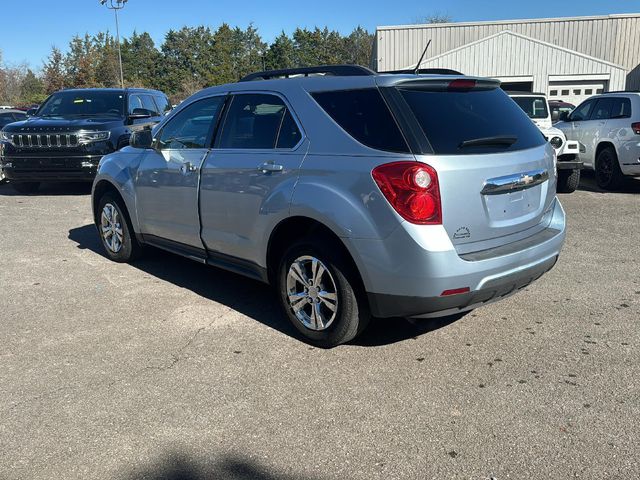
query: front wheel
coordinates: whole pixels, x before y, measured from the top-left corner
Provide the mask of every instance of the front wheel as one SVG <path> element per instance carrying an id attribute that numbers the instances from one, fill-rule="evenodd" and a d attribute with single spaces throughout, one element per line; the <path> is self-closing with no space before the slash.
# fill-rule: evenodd
<path id="1" fill-rule="evenodd" d="M 97 220 L 97 226 L 103 246 L 107 255 L 111 260 L 122 263 L 133 261 L 138 257 L 141 251 L 141 246 L 135 237 L 128 215 L 125 205 L 120 199 L 110 193 L 106 193 L 99 201 Z"/>
<path id="2" fill-rule="evenodd" d="M 346 260 L 334 249 L 327 248 L 332 242 L 319 242 L 310 240 L 300 242 L 290 247 L 283 256 L 280 265 L 277 286 L 280 300 L 288 318 L 299 332 L 312 344 L 325 348 L 330 348 L 348 342 L 357 336 L 368 324 L 370 316 L 366 302 L 358 287 L 355 273 Z"/>
<path id="3" fill-rule="evenodd" d="M 562 193 L 572 193 L 578 188 L 580 180 L 581 172 L 578 168 L 573 170 L 562 170 L 558 171 L 557 188 L 557 192 Z"/>

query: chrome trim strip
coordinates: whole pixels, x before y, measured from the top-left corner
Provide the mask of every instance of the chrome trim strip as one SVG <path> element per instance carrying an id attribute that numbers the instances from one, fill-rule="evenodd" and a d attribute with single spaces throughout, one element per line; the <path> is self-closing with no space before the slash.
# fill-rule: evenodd
<path id="1" fill-rule="evenodd" d="M 493 178 L 486 181 L 481 192 L 482 195 L 495 195 L 518 191 L 530 188 L 541 184 L 549 179 L 549 174 L 547 170 L 541 169 L 526 172 L 500 177 Z"/>

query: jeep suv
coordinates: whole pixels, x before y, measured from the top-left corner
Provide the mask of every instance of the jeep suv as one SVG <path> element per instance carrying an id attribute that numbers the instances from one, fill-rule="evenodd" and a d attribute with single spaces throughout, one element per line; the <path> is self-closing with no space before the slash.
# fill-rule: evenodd
<path id="1" fill-rule="evenodd" d="M 131 145 L 102 159 L 93 187 L 93 215 L 107 257 L 119 262 L 131 262 L 147 244 L 275 285 L 285 315 L 309 342 L 327 348 L 350 340 L 363 330 L 371 316 L 429 318 L 464 312 L 508 296 L 530 284 L 555 265 L 565 237 L 565 215 L 556 196 L 555 151 L 519 107 L 500 89 L 498 80 L 451 75 L 377 74 L 361 66 L 335 66 L 256 73 L 237 83 L 205 89 L 186 100 L 153 129 L 134 133 Z"/>
<path id="2" fill-rule="evenodd" d="M 584 163 L 585 167 L 595 170 L 595 175 L 598 186 L 608 190 L 615 190 L 621 186 L 625 176 L 640 176 L 640 92 L 611 92 L 590 97 L 569 114 L 563 114 L 560 122 L 554 126 L 563 131 L 568 139 L 579 141 L 579 157 Z"/>
<path id="3" fill-rule="evenodd" d="M 578 142 L 567 139 L 562 131 L 552 126 L 552 117 L 546 95 L 538 93 L 513 92 L 508 95 L 516 102 L 539 129 L 556 151 L 558 176 L 557 183 L 557 191 L 561 193 L 573 193 L 579 185 L 581 170 L 583 166 L 582 162 L 577 159 L 578 149 Z"/>
<path id="4" fill-rule="evenodd" d="M 64 181 L 93 181 L 99 161 L 106 154 L 111 153 L 128 144 L 131 132 L 157 123 L 170 108 L 167 97 L 160 91 L 142 89 L 71 89 L 53 93 L 30 118 L 5 126 L 0 134 L 0 169 L 18 192 L 29 193 L 37 190 L 41 182 Z"/>

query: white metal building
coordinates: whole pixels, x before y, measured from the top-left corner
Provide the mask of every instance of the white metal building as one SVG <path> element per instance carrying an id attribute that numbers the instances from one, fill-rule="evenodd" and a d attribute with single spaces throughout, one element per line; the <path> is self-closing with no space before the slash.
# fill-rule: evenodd
<path id="1" fill-rule="evenodd" d="M 470 75 L 487 76 L 501 79 L 505 89 L 522 90 L 548 93 L 550 99 L 561 99 L 576 104 L 594 94 L 604 91 L 631 89 L 640 89 L 640 14 L 622 14 L 605 16 L 435 24 L 377 27 L 374 49 L 374 66 L 380 72 L 414 68 L 427 42 L 432 41 L 421 68 L 448 68 Z"/>

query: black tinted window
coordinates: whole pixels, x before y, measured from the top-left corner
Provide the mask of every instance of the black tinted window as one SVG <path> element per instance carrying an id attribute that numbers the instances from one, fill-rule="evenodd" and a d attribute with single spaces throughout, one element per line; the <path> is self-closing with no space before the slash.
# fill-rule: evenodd
<path id="1" fill-rule="evenodd" d="M 596 120 L 601 120 L 610 118 L 612 104 L 613 102 L 611 98 L 601 98 L 596 102 L 591 115 L 589 119 Z"/>
<path id="2" fill-rule="evenodd" d="M 324 110 L 350 135 L 361 143 L 374 149 L 397 152 L 407 152 L 408 148 L 400 131 L 382 97 L 377 88 L 368 89 L 314 93 L 313 97 Z"/>
<path id="3" fill-rule="evenodd" d="M 595 103 L 595 100 L 590 100 L 583 103 L 574 110 L 571 115 L 570 118 L 571 121 L 580 121 L 589 119 L 591 111 Z"/>
<path id="4" fill-rule="evenodd" d="M 72 116 L 77 115 L 81 116 L 104 115 L 122 116 L 124 113 L 124 93 L 116 91 L 92 90 L 94 91 L 64 91 L 56 93 L 49 97 L 38 112 L 38 116 Z"/>
<path id="5" fill-rule="evenodd" d="M 218 148 L 253 149 L 272 149 L 276 147 L 277 136 L 286 110 L 284 102 L 278 96 L 266 94 L 238 94 L 233 97 L 222 131 Z"/>
<path id="6" fill-rule="evenodd" d="M 207 99 L 201 100 L 188 106 L 178 113 L 163 127 L 157 140 L 157 148 L 164 149 L 208 148 L 208 139 L 211 133 L 221 107 L 224 101 L 224 97 L 213 97 Z"/>
<path id="7" fill-rule="evenodd" d="M 294 147 L 301 140 L 301 134 L 290 112 L 287 110 L 284 116 L 278 137 L 277 148 L 289 149 Z"/>
<path id="8" fill-rule="evenodd" d="M 150 95 L 138 94 L 132 94 L 129 98 L 129 114 L 138 114 L 145 115 L 158 116 L 159 114 L 158 108 Z"/>
<path id="9" fill-rule="evenodd" d="M 628 98 L 614 97 L 612 98 L 611 113 L 610 118 L 614 119 L 619 118 L 631 118 L 631 103 Z"/>
<path id="10" fill-rule="evenodd" d="M 440 154 L 457 154 L 488 153 L 521 150 L 545 144 L 544 138 L 538 129 L 522 110 L 500 88 L 489 90 L 453 91 L 434 91 L 415 89 L 399 89 L 421 126 L 435 153 Z"/>
<path id="11" fill-rule="evenodd" d="M 161 95 L 157 95 L 153 97 L 160 113 L 165 113 L 171 110 L 171 107 L 167 98 Z"/>

